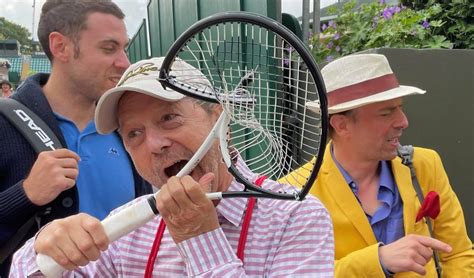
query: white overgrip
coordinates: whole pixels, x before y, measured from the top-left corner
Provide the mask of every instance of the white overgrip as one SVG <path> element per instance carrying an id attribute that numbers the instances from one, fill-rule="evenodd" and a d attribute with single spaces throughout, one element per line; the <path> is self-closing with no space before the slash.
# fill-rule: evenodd
<path id="1" fill-rule="evenodd" d="M 155 214 L 147 198 L 142 200 L 127 207 L 115 214 L 108 217 L 102 221 L 106 235 L 109 239 L 110 243 L 125 235 L 142 226 L 147 222 L 154 218 Z M 36 262 L 39 269 L 47 278 L 60 277 L 62 273 L 66 270 L 50 257 L 43 254 L 38 254 L 36 258 Z M 153 199 L 153 207 L 154 205 L 154 197 L 149 197 Z"/>

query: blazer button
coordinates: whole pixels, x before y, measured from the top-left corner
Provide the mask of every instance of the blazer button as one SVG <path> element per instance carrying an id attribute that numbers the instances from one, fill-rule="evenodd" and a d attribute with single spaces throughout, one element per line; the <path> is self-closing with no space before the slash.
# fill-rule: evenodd
<path id="1" fill-rule="evenodd" d="M 68 208 L 70 208 L 73 204 L 74 203 L 71 197 L 67 197 L 63 199 L 62 202 L 63 207 Z"/>

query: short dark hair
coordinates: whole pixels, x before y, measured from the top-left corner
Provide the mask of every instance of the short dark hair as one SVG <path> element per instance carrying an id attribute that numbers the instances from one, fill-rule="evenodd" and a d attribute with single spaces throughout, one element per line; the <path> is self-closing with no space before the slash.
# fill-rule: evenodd
<path id="1" fill-rule="evenodd" d="M 49 39 L 49 35 L 53 32 L 58 32 L 70 38 L 74 42 L 75 57 L 78 57 L 79 53 L 78 43 L 80 39 L 80 32 L 87 28 L 86 23 L 89 14 L 95 12 L 103 13 L 113 15 L 122 20 L 125 16 L 121 9 L 114 3 L 110 0 L 47 0 L 43 5 L 38 27 L 38 39 L 46 55 L 52 63 L 53 57 L 50 50 Z"/>
<path id="2" fill-rule="evenodd" d="M 3 84 L 7 84 L 10 88 L 11 89 L 12 88 L 12 84 L 7 80 L 3 80 L 0 82 L 0 86 L 5 85 Z"/>

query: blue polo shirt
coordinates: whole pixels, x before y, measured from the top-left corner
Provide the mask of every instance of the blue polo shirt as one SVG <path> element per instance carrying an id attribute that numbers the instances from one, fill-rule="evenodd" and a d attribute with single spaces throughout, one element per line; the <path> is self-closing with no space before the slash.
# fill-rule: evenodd
<path id="1" fill-rule="evenodd" d="M 90 122 L 84 130 L 80 132 L 74 123 L 68 119 L 56 113 L 55 115 L 59 122 L 59 126 L 63 134 L 69 149 L 77 153 L 81 158 L 79 165 L 79 172 L 76 184 L 78 190 L 79 202 L 79 211 L 87 213 L 96 217 L 101 220 L 105 218 L 111 211 L 119 206 L 132 200 L 135 196 L 134 181 L 131 163 L 118 135 L 114 133 L 106 135 L 101 135 L 97 133 L 94 121 Z"/>
<path id="2" fill-rule="evenodd" d="M 403 213 L 403 203 L 392 173 L 389 162 L 387 161 L 381 161 L 379 165 L 380 176 L 378 194 L 378 199 L 381 204 L 380 206 L 373 215 L 369 215 L 366 213 L 367 218 L 371 226 L 377 241 L 386 244 L 392 243 L 404 236 Z M 337 166 L 359 202 L 358 195 L 358 186 L 349 174 L 339 163 L 335 158 L 332 147 L 331 148 L 331 155 Z"/>

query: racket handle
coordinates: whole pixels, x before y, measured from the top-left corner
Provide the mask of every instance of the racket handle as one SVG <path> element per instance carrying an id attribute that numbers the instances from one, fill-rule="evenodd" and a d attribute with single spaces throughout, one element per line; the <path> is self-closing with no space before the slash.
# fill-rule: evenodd
<path id="1" fill-rule="evenodd" d="M 101 222 L 104 228 L 106 234 L 110 243 L 140 227 L 155 217 L 158 212 L 156 208 L 154 195 L 146 199 L 144 199 L 122 210 L 117 213 L 106 218 Z M 43 254 L 38 254 L 36 258 L 36 262 L 39 269 L 47 278 L 60 277 L 65 270 L 63 267 L 58 264 L 50 257 Z"/>
<path id="2" fill-rule="evenodd" d="M 206 197 L 210 200 L 219 200 L 223 198 L 222 192 L 212 192 L 210 193 L 206 193 Z"/>

